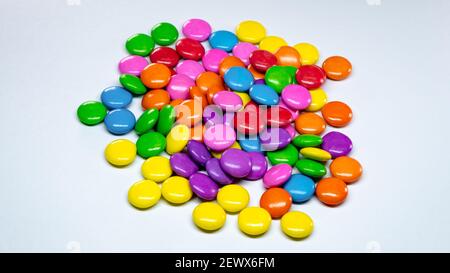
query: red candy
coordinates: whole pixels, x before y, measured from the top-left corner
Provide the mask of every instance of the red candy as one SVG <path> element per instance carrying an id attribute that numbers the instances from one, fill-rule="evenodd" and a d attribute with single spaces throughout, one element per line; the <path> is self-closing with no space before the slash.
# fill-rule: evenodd
<path id="1" fill-rule="evenodd" d="M 158 63 L 163 64 L 171 68 L 175 67 L 178 63 L 180 58 L 177 52 L 173 49 L 169 47 L 159 47 L 155 49 L 154 49 L 150 55 L 150 59 L 152 63 Z"/>
<path id="2" fill-rule="evenodd" d="M 283 107 L 277 106 L 272 106 L 266 110 L 267 124 L 267 126 L 272 127 L 284 127 L 290 124 L 293 120 L 293 118 L 291 112 Z"/>
<path id="3" fill-rule="evenodd" d="M 176 44 L 176 51 L 182 58 L 197 61 L 201 59 L 205 53 L 205 50 L 202 44 L 198 41 L 188 38 L 184 38 L 179 40 Z"/>
<path id="4" fill-rule="evenodd" d="M 264 73 L 271 67 L 275 65 L 277 65 L 278 60 L 277 60 L 276 56 L 268 51 L 264 50 L 255 50 L 250 56 L 249 60 L 252 67 L 259 72 Z"/>
<path id="5" fill-rule="evenodd" d="M 251 101 L 244 109 L 243 111 L 240 111 L 235 114 L 233 124 L 235 128 L 239 133 L 247 135 L 255 135 L 261 132 L 265 127 L 265 120 L 262 119 L 263 115 L 260 115 L 259 108 L 255 105 L 251 104 Z"/>
<path id="6" fill-rule="evenodd" d="M 308 89 L 316 89 L 320 87 L 324 82 L 326 78 L 326 75 L 322 68 L 319 67 L 315 65 L 306 65 L 299 67 L 296 73 L 296 78 L 298 83 Z"/>

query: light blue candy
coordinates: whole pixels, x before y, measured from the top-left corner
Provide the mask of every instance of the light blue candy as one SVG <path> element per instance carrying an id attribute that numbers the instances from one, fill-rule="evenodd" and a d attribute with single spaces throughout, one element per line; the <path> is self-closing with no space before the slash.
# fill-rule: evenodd
<path id="1" fill-rule="evenodd" d="M 262 152 L 261 145 L 258 137 L 250 137 L 245 138 L 245 136 L 241 136 L 242 139 L 238 139 L 240 145 L 243 150 L 247 152 Z"/>
<path id="2" fill-rule="evenodd" d="M 136 121 L 135 117 L 133 113 L 127 109 L 116 109 L 109 112 L 105 117 L 104 122 L 108 131 L 113 134 L 118 135 L 122 135 L 127 133 L 134 129 Z"/>
<path id="3" fill-rule="evenodd" d="M 252 100 L 261 105 L 277 105 L 279 102 L 279 97 L 276 91 L 272 88 L 271 87 L 264 84 L 258 84 L 252 86 L 249 91 L 249 96 L 250 96 Z"/>
<path id="4" fill-rule="evenodd" d="M 294 203 L 302 203 L 307 201 L 314 195 L 315 191 L 315 184 L 313 180 L 309 177 L 301 174 L 294 174 L 284 185 L 284 189 L 289 192 L 291 196 Z"/>
<path id="5" fill-rule="evenodd" d="M 212 33 L 208 40 L 211 47 L 224 50 L 228 52 L 231 52 L 234 46 L 238 43 L 238 39 L 236 35 L 230 31 L 220 30 L 221 31 L 216 31 Z"/>
<path id="6" fill-rule="evenodd" d="M 130 92 L 121 87 L 117 86 L 112 86 L 112 87 L 105 88 L 101 94 L 101 100 L 104 105 L 109 109 L 114 109 L 125 108 L 130 105 L 130 104 L 132 100 L 132 96 Z"/>
<path id="7" fill-rule="evenodd" d="M 235 66 L 237 67 L 232 67 L 225 72 L 224 76 L 224 80 L 228 87 L 235 91 L 244 92 L 248 90 L 253 85 L 254 81 L 254 80 L 253 76 L 249 70 L 243 67 L 239 67 Z"/>

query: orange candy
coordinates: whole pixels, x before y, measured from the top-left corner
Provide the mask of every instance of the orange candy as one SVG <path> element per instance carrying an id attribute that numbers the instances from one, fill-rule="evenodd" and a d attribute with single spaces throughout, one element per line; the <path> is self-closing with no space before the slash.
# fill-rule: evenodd
<path id="1" fill-rule="evenodd" d="M 245 64 L 238 58 L 234 56 L 228 56 L 223 59 L 219 66 L 219 75 L 223 77 L 226 71 L 230 68 L 235 66 L 244 67 L 245 67 Z"/>
<path id="2" fill-rule="evenodd" d="M 166 65 L 157 63 L 153 63 L 144 68 L 144 69 L 141 73 L 140 78 L 143 84 L 149 88 L 156 89 L 165 87 L 169 82 L 171 75 L 171 71 Z"/>
<path id="3" fill-rule="evenodd" d="M 170 105 L 172 105 L 174 107 L 180 104 L 185 100 L 181 99 L 174 99 L 176 100 L 172 100 L 170 103 Z"/>
<path id="4" fill-rule="evenodd" d="M 196 140 L 202 142 L 203 142 L 203 136 L 205 128 L 203 127 L 205 126 L 200 123 L 199 124 L 195 126 L 190 128 L 190 139 Z"/>
<path id="5" fill-rule="evenodd" d="M 275 188 L 271 188 L 264 192 L 260 200 L 260 207 L 265 209 L 269 212 L 273 219 L 281 218 L 284 214 L 288 212 L 292 204 L 292 198 L 290 194 L 285 190 L 281 188 Z"/>
<path id="6" fill-rule="evenodd" d="M 323 203 L 327 205 L 334 206 L 338 205 L 344 202 L 348 194 L 347 186 L 345 182 L 338 178 L 332 177 L 328 177 L 330 178 L 325 178 L 319 181 L 316 186 L 316 195 L 319 200 Z"/>
<path id="7" fill-rule="evenodd" d="M 342 156 L 333 160 L 330 166 L 330 171 L 333 176 L 340 179 L 345 182 L 349 184 L 355 182 L 359 179 L 362 174 L 362 166 L 357 160 L 347 156 Z"/>
<path id="8" fill-rule="evenodd" d="M 352 70 L 352 64 L 345 58 L 341 56 L 333 56 L 328 58 L 323 62 L 322 67 L 326 74 L 326 75 L 329 79 L 336 80 L 342 80 L 348 77 L 350 74 Z"/>
<path id="9" fill-rule="evenodd" d="M 217 93 L 221 91 L 224 91 L 225 89 L 219 86 L 213 86 L 209 88 L 206 94 L 206 96 L 208 104 L 213 104 L 213 96 Z"/>
<path id="10" fill-rule="evenodd" d="M 275 57 L 276 55 L 278 61 L 278 65 L 283 66 L 292 66 L 297 68 L 301 66 L 301 60 L 300 55 L 297 50 L 293 47 L 287 46 L 283 46 L 279 48 L 275 54 Z"/>
<path id="11" fill-rule="evenodd" d="M 177 115 L 177 123 L 186 125 L 190 127 L 194 126 L 202 120 L 202 106 L 200 101 L 192 99 L 189 99 L 184 101 L 179 105 L 175 108 Z"/>
<path id="12" fill-rule="evenodd" d="M 209 71 L 201 73 L 197 78 L 196 80 L 196 84 L 205 94 L 210 88 L 215 87 L 217 87 L 222 90 L 226 89 L 225 88 L 224 85 L 223 80 L 219 75 L 213 72 Z"/>
<path id="13" fill-rule="evenodd" d="M 351 120 L 353 115 L 352 112 L 351 108 L 346 104 L 342 102 L 338 101 L 333 101 L 326 104 L 325 104 L 321 110 L 322 114 L 323 117 L 328 124 L 335 127 L 342 127 L 347 125 Z"/>
<path id="14" fill-rule="evenodd" d="M 249 64 L 248 69 L 252 74 L 255 80 L 264 79 L 265 77 L 265 75 L 257 71 L 250 65 Z"/>
<path id="15" fill-rule="evenodd" d="M 157 89 L 149 91 L 143 96 L 141 103 L 144 109 L 148 109 L 154 107 L 158 109 L 159 110 L 170 102 L 170 97 L 168 92 L 162 89 Z"/>
<path id="16" fill-rule="evenodd" d="M 303 134 L 309 134 L 320 135 L 325 129 L 326 125 L 324 119 L 320 116 L 314 113 L 311 113 L 305 112 L 301 114 L 300 114 L 295 121 L 295 127 L 298 133 Z"/>
<path id="17" fill-rule="evenodd" d="M 208 102 L 205 95 L 202 90 L 198 87 L 196 86 L 192 86 L 190 89 L 190 97 L 193 99 L 199 100 L 202 104 L 202 108 L 204 109 L 208 104 Z"/>

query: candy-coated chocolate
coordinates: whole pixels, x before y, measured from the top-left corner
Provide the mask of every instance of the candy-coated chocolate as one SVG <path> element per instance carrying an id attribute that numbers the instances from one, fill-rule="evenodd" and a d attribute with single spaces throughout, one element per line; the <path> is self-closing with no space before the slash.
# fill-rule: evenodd
<path id="1" fill-rule="evenodd" d="M 142 99 L 141 104 L 144 110 L 145 109 L 156 108 L 156 109 L 161 110 L 164 106 L 169 104 L 170 100 L 170 97 L 168 92 L 162 89 L 156 89 L 149 91 L 144 95 Z"/>
<path id="2" fill-rule="evenodd" d="M 234 117 L 234 123 L 233 121 L 234 126 L 239 133 L 247 135 L 255 135 L 263 131 L 265 127 L 265 123 L 263 119 L 259 113 L 258 107 L 251 107 L 247 110 L 245 109 L 236 113 Z"/>
<path id="3" fill-rule="evenodd" d="M 226 56 L 222 61 L 219 66 L 219 75 L 223 77 L 228 70 L 232 67 L 238 66 L 246 68 L 244 67 L 246 67 L 244 63 L 238 58 L 234 56 Z"/>
<path id="4" fill-rule="evenodd" d="M 315 64 L 318 60 L 320 56 L 319 57 L 319 52 L 315 46 L 309 43 L 299 43 L 295 45 L 294 46 L 294 47 L 298 52 L 301 57 L 301 64 L 304 65 L 311 65 Z"/>
<path id="5" fill-rule="evenodd" d="M 120 73 L 123 74 L 129 74 L 137 76 L 139 76 L 144 69 L 149 63 L 146 58 L 136 55 L 130 55 L 120 60 L 118 67 Z"/>
<path id="6" fill-rule="evenodd" d="M 195 84 L 194 80 L 193 80 L 187 76 L 182 74 L 177 74 L 173 76 L 172 76 L 167 86 L 167 90 L 172 100 L 178 99 L 182 99 L 184 100 L 188 98 L 189 98 L 189 91 L 191 87 L 195 85 Z"/>
<path id="7" fill-rule="evenodd" d="M 297 134 L 297 133 L 294 127 L 290 124 L 284 127 L 283 128 L 288 132 L 291 137 L 292 140 Z"/>
<path id="8" fill-rule="evenodd" d="M 263 178 L 263 183 L 266 188 L 280 187 L 281 186 L 291 177 L 292 169 L 291 165 L 285 164 L 280 164 L 272 167 L 266 172 Z"/>
<path id="9" fill-rule="evenodd" d="M 305 147 L 300 150 L 300 153 L 303 157 L 311 159 L 318 161 L 326 161 L 331 159 L 331 154 L 326 151 L 319 148 L 313 147 Z"/>
<path id="10" fill-rule="evenodd" d="M 288 45 L 287 44 L 287 43 L 283 38 L 275 36 L 266 36 L 265 38 L 261 40 L 259 44 L 259 48 L 263 50 L 266 50 L 274 54 L 280 47 Z"/>
<path id="11" fill-rule="evenodd" d="M 253 52 L 258 49 L 258 47 L 250 43 L 246 42 L 240 42 L 234 47 L 232 51 L 233 55 L 234 56 L 238 58 L 247 66 L 250 64 L 250 56 L 252 53 Z"/>
<path id="12" fill-rule="evenodd" d="M 331 56 L 324 61 L 322 65 L 323 70 L 325 71 L 326 75 L 329 79 L 336 80 L 342 80 L 348 77 L 350 74 L 352 70 L 352 64 L 345 58 L 341 56 Z"/>
<path id="13" fill-rule="evenodd" d="M 204 200 L 215 200 L 219 189 L 218 185 L 209 177 L 202 173 L 198 172 L 190 176 L 189 181 L 192 191 L 200 198 Z"/>
<path id="14" fill-rule="evenodd" d="M 187 144 L 189 140 L 190 134 L 190 128 L 183 124 L 179 124 L 179 125 L 174 126 L 170 131 L 166 138 L 166 152 L 170 155 L 177 153 L 183 150 Z"/>
<path id="15" fill-rule="evenodd" d="M 341 156 L 345 156 L 349 154 L 353 147 L 351 139 L 349 137 L 342 133 L 334 131 L 328 133 L 322 137 L 323 141 L 321 146 L 322 148 L 323 149 L 331 154 L 332 158 L 336 158 Z"/>
<path id="16" fill-rule="evenodd" d="M 190 60 L 184 60 L 177 65 L 176 70 L 177 74 L 182 74 L 187 76 L 193 80 L 195 81 L 199 75 L 206 71 L 205 70 L 203 66 L 203 65 L 196 61 Z"/>
<path id="17" fill-rule="evenodd" d="M 94 101 L 88 101 L 83 103 L 78 107 L 77 111 L 77 115 L 80 121 L 81 122 L 86 125 L 95 125 L 100 123 L 103 122 L 103 121 L 107 114 L 107 110 L 105 106 L 100 102 Z"/>
<path id="18" fill-rule="evenodd" d="M 252 52 L 249 57 L 249 61 L 253 68 L 256 70 L 261 73 L 266 73 L 267 70 L 271 67 L 276 65 L 278 61 L 275 55 L 268 51 L 259 49 Z"/>
<path id="19" fill-rule="evenodd" d="M 247 207 L 250 199 L 250 196 L 247 190 L 243 186 L 232 184 L 234 185 L 227 185 L 221 188 L 218 193 L 217 197 L 217 201 L 222 208 L 226 211 L 231 213 L 235 213 L 240 211 Z"/>
<path id="20" fill-rule="evenodd" d="M 299 158 L 297 149 L 291 144 L 288 144 L 285 148 L 275 151 L 271 151 L 267 152 L 267 156 L 271 164 L 271 165 L 286 164 L 291 165 L 289 166 L 294 166 L 298 159 Z"/>
<path id="21" fill-rule="evenodd" d="M 326 126 L 325 122 L 322 117 L 314 113 L 302 112 L 295 121 L 295 127 L 298 133 L 303 134 L 308 134 L 319 135 L 325 130 Z"/>
<path id="22" fill-rule="evenodd" d="M 129 140 L 125 139 L 117 139 L 108 144 L 105 149 L 104 154 L 106 159 L 110 164 L 114 166 L 121 167 L 129 165 L 135 160 L 136 156 L 136 145 Z"/>
<path id="23" fill-rule="evenodd" d="M 242 137 L 244 138 L 239 139 L 239 142 L 243 150 L 249 152 L 257 152 L 261 153 L 261 145 L 258 137 L 254 136 L 253 137 L 247 138 Z"/>
<path id="24" fill-rule="evenodd" d="M 208 104 L 208 102 L 206 96 L 200 88 L 196 86 L 192 86 L 189 91 L 191 99 L 196 100 L 201 104 L 202 108 L 203 111 Z"/>
<path id="25" fill-rule="evenodd" d="M 348 194 L 348 189 L 346 183 L 340 179 L 333 177 L 329 177 L 321 180 L 317 183 L 316 190 L 316 195 L 319 200 L 323 203 L 330 206 L 336 206 L 344 202 Z"/>
<path id="26" fill-rule="evenodd" d="M 304 87 L 300 85 L 295 84 L 291 84 L 289 85 L 288 85 L 282 90 L 281 97 L 284 103 L 290 108 L 296 110 L 302 110 L 307 108 L 311 103 L 311 95 L 309 91 Z"/>
<path id="27" fill-rule="evenodd" d="M 172 128 L 174 124 L 176 115 L 176 112 L 173 106 L 169 105 L 166 105 L 160 109 L 159 118 L 157 125 L 157 131 L 163 135 L 165 135 L 164 136 L 168 134 Z"/>
<path id="28" fill-rule="evenodd" d="M 211 157 L 211 156 L 205 145 L 202 142 L 194 140 L 190 140 L 187 145 L 187 152 L 193 161 L 202 166 L 204 166 L 206 163 Z"/>
<path id="29" fill-rule="evenodd" d="M 158 47 L 153 50 L 150 55 L 150 59 L 152 63 L 158 63 L 163 64 L 170 68 L 174 67 L 178 64 L 180 57 L 176 51 L 172 48 L 168 47 Z"/>
<path id="30" fill-rule="evenodd" d="M 147 89 L 139 77 L 129 74 L 124 74 L 120 75 L 119 80 L 122 86 L 129 91 L 136 95 L 142 95 L 146 93 Z"/>
<path id="31" fill-rule="evenodd" d="M 305 202 L 309 200 L 314 196 L 315 190 L 315 184 L 313 180 L 309 177 L 305 175 L 301 174 L 293 174 L 289 179 L 283 186 L 286 191 L 290 194 L 294 203 L 301 203 Z"/>
<path id="32" fill-rule="evenodd" d="M 321 110 L 321 109 L 327 102 L 327 95 L 323 89 L 319 88 L 314 90 L 309 90 L 309 91 L 311 95 L 311 101 L 310 105 L 306 108 L 306 111 L 314 112 L 317 111 Z"/>
<path id="33" fill-rule="evenodd" d="M 313 178 L 320 178 L 326 175 L 327 171 L 325 167 L 322 163 L 309 159 L 302 159 L 298 160 L 295 166 L 302 174 L 309 176 Z"/>
<path id="34" fill-rule="evenodd" d="M 233 92 L 241 98 L 243 106 L 244 107 L 248 104 L 251 100 L 250 96 L 246 93 L 242 92 Z M 242 110 L 243 108 L 239 109 Z"/>
<path id="35" fill-rule="evenodd" d="M 270 188 L 263 193 L 260 199 L 260 207 L 268 211 L 273 219 L 278 219 L 288 212 L 292 204 L 292 198 L 289 193 L 285 190 L 281 188 Z"/>
<path id="36" fill-rule="evenodd" d="M 273 88 L 276 92 L 280 94 L 285 87 L 293 83 L 293 76 L 288 73 L 286 73 L 286 69 L 284 67 L 280 66 L 272 66 L 272 67 L 268 69 L 265 75 L 265 81 L 267 85 Z"/>
<path id="37" fill-rule="evenodd" d="M 264 73 L 261 73 L 256 70 L 252 65 L 248 65 L 248 69 L 252 74 L 255 80 L 259 80 L 264 79 L 265 75 Z"/>
<path id="38" fill-rule="evenodd" d="M 264 155 L 260 152 L 249 152 L 247 153 L 250 158 L 251 162 L 251 170 L 249 174 L 244 178 L 247 180 L 257 180 L 262 178 L 265 174 L 267 170 L 268 166 L 268 165 L 267 161 Z"/>
<path id="39" fill-rule="evenodd" d="M 125 134 L 129 132 L 134 128 L 136 121 L 135 117 L 133 113 L 127 109 L 116 109 L 109 112 L 108 113 L 105 118 L 104 121 L 106 128 L 110 133 L 117 135 L 121 135 Z"/>
<path id="40" fill-rule="evenodd" d="M 215 158 L 219 159 L 221 158 L 223 154 L 226 150 L 224 151 L 211 151 L 211 155 Z M 228 149 L 234 148 L 237 149 L 242 150 L 239 143 L 236 140 Z"/>
<path id="41" fill-rule="evenodd" d="M 170 69 L 165 65 L 163 64 L 153 63 L 145 67 L 140 76 L 140 78 L 143 84 L 147 87 L 152 89 L 156 89 L 165 87 L 169 82 L 172 74 Z"/>
<path id="42" fill-rule="evenodd" d="M 292 211 L 287 213 L 282 217 L 280 222 L 282 231 L 287 235 L 295 239 L 302 239 L 310 236 L 313 231 L 314 227 L 313 220 L 306 214 L 302 212 L 296 211 Z"/>
<path id="43" fill-rule="evenodd" d="M 214 104 L 220 106 L 223 110 L 231 112 L 235 112 L 239 110 L 243 107 L 243 103 L 241 98 L 233 92 L 229 91 L 220 91 L 213 96 L 213 100 Z"/>
<path id="44" fill-rule="evenodd" d="M 292 109 L 288 106 L 286 105 L 282 99 L 280 99 L 279 102 L 278 106 L 279 106 L 287 110 L 291 113 L 292 119 L 293 120 L 295 120 L 298 116 L 300 112 L 300 111 Z M 285 126 L 287 126 L 286 124 Z"/>
<path id="45" fill-rule="evenodd" d="M 263 234 L 269 230 L 271 223 L 271 216 L 265 209 L 257 207 L 247 207 L 240 212 L 238 216 L 238 225 L 240 230 L 244 233 L 251 236 L 258 236 Z"/>
<path id="46" fill-rule="evenodd" d="M 240 150 L 241 149 L 230 148 L 223 153 L 220 159 L 220 165 L 225 172 L 231 176 L 237 178 L 243 178 L 250 174 L 252 168 L 251 159 L 247 152 Z"/>
<path id="47" fill-rule="evenodd" d="M 223 50 L 227 52 L 231 52 L 234 46 L 238 43 L 238 39 L 236 35 L 233 33 L 229 31 L 224 30 L 220 30 L 212 33 L 209 38 L 208 41 L 212 49 L 219 49 Z"/>
<path id="48" fill-rule="evenodd" d="M 290 111 L 283 107 L 277 106 L 272 106 L 266 110 L 266 118 L 267 126 L 274 127 L 284 127 L 290 124 L 293 120 L 292 115 Z"/>
<path id="49" fill-rule="evenodd" d="M 155 43 L 152 37 L 148 35 L 140 33 L 134 35 L 127 39 L 125 46 L 130 55 L 148 56 L 155 46 Z"/>
<path id="50" fill-rule="evenodd" d="M 204 125 L 201 123 L 197 124 L 197 125 L 190 128 L 190 139 L 192 140 L 199 141 L 203 143 L 203 141 Z"/>
<path id="51" fill-rule="evenodd" d="M 205 168 L 208 174 L 208 176 L 216 182 L 222 185 L 226 185 L 230 184 L 234 182 L 234 178 L 225 173 L 220 165 L 220 163 L 219 159 L 215 158 L 211 158 L 205 163 Z"/>
<path id="52" fill-rule="evenodd" d="M 183 124 L 189 126 L 189 127 L 194 126 L 200 122 L 201 122 L 202 118 L 202 102 L 198 100 L 190 99 L 183 101 L 180 105 L 176 106 L 177 117 L 177 123 L 179 124 Z"/>
<path id="53" fill-rule="evenodd" d="M 264 105 L 277 105 L 279 102 L 279 97 L 276 91 L 271 87 L 264 84 L 257 84 L 259 85 L 254 85 L 250 88 L 249 93 L 250 96 L 252 100 L 259 104 Z"/>
<path id="54" fill-rule="evenodd" d="M 162 22 L 154 26 L 151 31 L 151 35 L 153 38 L 156 44 L 163 46 L 166 46 L 171 44 L 175 42 L 177 39 L 179 35 L 178 31 L 175 26 L 170 23 L 166 22 Z"/>
<path id="55" fill-rule="evenodd" d="M 176 205 L 182 204 L 187 202 L 191 199 L 193 194 L 191 189 L 189 183 L 188 179 L 180 176 L 172 176 L 164 181 L 161 188 L 161 192 L 164 199 L 173 204 L 178 204 Z"/>
<path id="56" fill-rule="evenodd" d="M 228 148 L 233 145 L 236 140 L 236 134 L 232 127 L 224 124 L 214 124 L 205 130 L 204 137 L 204 143 L 211 149 L 215 151 L 222 151 Z"/>
<path id="57" fill-rule="evenodd" d="M 198 41 L 188 38 L 185 38 L 178 40 L 176 44 L 176 52 L 184 59 L 198 61 L 204 56 L 205 52 L 205 50 L 202 44 Z"/>
<path id="58" fill-rule="evenodd" d="M 166 147 L 166 141 L 165 137 L 161 134 L 157 132 L 149 132 L 144 134 L 139 137 L 136 143 L 137 149 L 138 154 L 142 157 L 146 159 L 147 158 L 159 155 L 163 152 Z"/>
<path id="59" fill-rule="evenodd" d="M 333 160 L 330 166 L 330 171 L 333 176 L 342 180 L 348 184 L 356 182 L 361 176 L 363 170 L 361 165 L 356 159 L 346 156 L 342 156 Z"/>
<path id="60" fill-rule="evenodd" d="M 170 158 L 170 164 L 173 171 L 175 173 L 180 176 L 188 178 L 199 170 L 198 166 L 191 160 L 187 154 L 183 153 L 174 153 Z"/>
<path id="61" fill-rule="evenodd" d="M 292 66 L 296 68 L 300 67 L 301 65 L 301 59 L 300 55 L 297 50 L 293 47 L 287 46 L 282 46 L 276 51 L 275 55 L 278 61 L 277 64 L 281 66 Z"/>
<path id="62" fill-rule="evenodd" d="M 247 42 L 255 44 L 259 43 L 266 35 L 266 30 L 264 26 L 259 22 L 251 20 L 247 20 L 239 23 L 236 28 L 236 34 L 240 41 Z"/>
<path id="63" fill-rule="evenodd" d="M 219 70 L 219 66 L 223 59 L 228 56 L 227 52 L 221 49 L 212 49 L 206 52 L 203 57 L 202 59 L 202 63 L 206 70 L 209 71 L 217 73 Z"/>
<path id="64" fill-rule="evenodd" d="M 322 139 L 320 136 L 307 134 L 302 134 L 304 135 L 299 135 L 294 138 L 292 142 L 294 145 L 300 148 L 309 147 L 316 147 L 321 145 L 322 143 Z"/>
<path id="65" fill-rule="evenodd" d="M 240 92 L 247 91 L 253 84 L 254 80 L 253 76 L 249 70 L 243 67 L 231 67 L 224 75 L 224 80 L 228 87 L 233 90 L 236 91 L 242 91 Z"/>
<path id="66" fill-rule="evenodd" d="M 139 135 L 141 135 L 145 133 L 150 131 L 155 125 L 158 120 L 159 116 L 159 112 L 157 108 L 149 108 L 141 114 L 141 115 L 138 119 L 135 126 L 135 132 Z"/>
<path id="67" fill-rule="evenodd" d="M 322 115 L 326 122 L 330 125 L 336 127 L 343 127 L 347 125 L 351 120 L 353 116 L 353 114 L 351 108 L 346 104 L 342 102 L 338 101 L 333 101 L 326 104 L 325 104 L 323 108 L 321 109 Z"/>
<path id="68" fill-rule="evenodd" d="M 162 182 L 168 178 L 172 175 L 172 168 L 171 170 L 169 159 L 166 158 L 161 156 L 153 156 L 144 161 L 141 168 L 142 175 L 147 179 L 152 180 L 159 183 Z"/>
<path id="69" fill-rule="evenodd" d="M 114 86 L 106 88 L 102 91 L 101 96 L 101 100 L 103 104 L 104 105 L 109 109 L 114 109 L 125 108 L 129 106 L 132 100 L 132 96 L 130 92 L 129 92 L 123 88 L 118 86 Z"/>
<path id="70" fill-rule="evenodd" d="M 291 139 L 291 137 L 289 133 L 283 128 L 274 127 L 272 128 L 268 128 L 261 132 L 259 136 L 262 149 L 265 151 L 273 151 L 284 148 L 285 147 L 290 143 Z"/>
<path id="71" fill-rule="evenodd" d="M 192 214 L 193 221 L 197 227 L 203 230 L 208 231 L 214 231 L 218 230 L 224 226 L 226 219 L 226 214 L 223 208 L 217 204 L 210 202 L 204 202 L 198 205 L 197 205 Z"/>
<path id="72" fill-rule="evenodd" d="M 200 19 L 190 19 L 184 23 L 182 27 L 182 33 L 188 38 L 193 39 L 199 41 L 204 41 L 208 39 L 212 31 L 212 29 L 209 23 L 204 20 Z"/>
<path id="73" fill-rule="evenodd" d="M 131 186 L 128 192 L 128 200 L 130 204 L 136 208 L 141 209 L 147 209 L 153 206 L 160 200 L 161 194 L 161 190 L 159 186 L 153 181 L 149 180 L 142 180 L 137 182 Z"/>
<path id="74" fill-rule="evenodd" d="M 296 79 L 298 83 L 299 84 L 310 90 L 316 89 L 318 88 L 325 82 L 326 76 L 323 70 L 319 66 L 313 65 L 306 65 L 299 67 L 296 73 Z"/>

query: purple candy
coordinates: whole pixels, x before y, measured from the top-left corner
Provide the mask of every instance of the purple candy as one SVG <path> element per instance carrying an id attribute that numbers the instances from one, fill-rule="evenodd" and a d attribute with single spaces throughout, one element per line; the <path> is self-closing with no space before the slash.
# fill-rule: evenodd
<path id="1" fill-rule="evenodd" d="M 198 166 L 191 160 L 187 154 L 181 153 L 174 153 L 170 158 L 170 162 L 171 168 L 177 175 L 188 178 L 199 170 Z"/>
<path id="2" fill-rule="evenodd" d="M 263 79 L 257 79 L 259 80 L 255 80 L 254 83 L 255 84 L 265 84 L 265 80 Z"/>
<path id="3" fill-rule="evenodd" d="M 268 165 L 267 161 L 265 157 L 262 153 L 258 152 L 248 152 L 249 158 L 250 156 L 252 166 L 251 171 L 247 176 L 245 179 L 250 180 L 256 180 L 262 178 L 266 172 L 268 167 Z"/>
<path id="4" fill-rule="evenodd" d="M 225 185 L 230 184 L 234 182 L 234 179 L 225 173 L 221 168 L 219 159 L 215 158 L 210 158 L 206 163 L 205 167 L 208 174 L 210 178 L 211 178 L 216 182 L 220 184 Z"/>
<path id="5" fill-rule="evenodd" d="M 206 163 L 211 157 L 210 153 L 209 152 L 204 144 L 198 141 L 194 140 L 190 140 L 187 145 L 187 152 L 191 159 L 202 166 L 204 166 Z"/>
<path id="6" fill-rule="evenodd" d="M 268 128 L 260 133 L 260 136 L 259 134 L 262 149 L 266 151 L 273 151 L 284 148 L 285 147 L 291 142 L 291 135 L 285 129 L 276 127 L 271 127 L 273 128 Z"/>
<path id="7" fill-rule="evenodd" d="M 330 153 L 333 158 L 335 158 L 349 154 L 352 149 L 352 142 L 350 138 L 343 134 L 339 132 L 334 131 L 328 133 L 322 137 L 323 141 L 322 144 L 322 149 Z"/>
<path id="8" fill-rule="evenodd" d="M 198 172 L 190 176 L 189 180 L 190 186 L 193 192 L 200 198 L 204 200 L 213 200 L 216 198 L 219 188 L 217 184 L 209 177 L 202 173 Z"/>
<path id="9" fill-rule="evenodd" d="M 243 178 L 247 176 L 251 172 L 252 168 L 250 156 L 249 157 L 248 153 L 238 149 L 230 148 L 223 153 L 220 161 L 220 165 L 225 172 L 226 173 L 236 178 Z"/>

